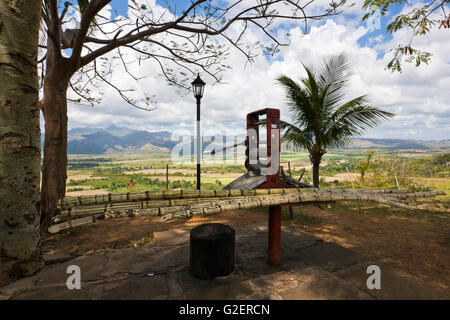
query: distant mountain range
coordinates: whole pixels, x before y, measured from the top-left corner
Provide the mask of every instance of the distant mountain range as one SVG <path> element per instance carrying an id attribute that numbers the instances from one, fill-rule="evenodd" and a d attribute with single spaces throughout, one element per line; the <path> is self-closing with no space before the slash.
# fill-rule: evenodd
<path id="1" fill-rule="evenodd" d="M 377 149 L 400 150 L 420 150 L 435 149 L 450 150 L 450 139 L 434 141 L 430 141 L 407 139 L 386 139 L 364 138 L 356 138 L 350 144 L 345 147 L 345 149 Z"/>
<path id="2" fill-rule="evenodd" d="M 106 128 L 75 128 L 68 131 L 68 154 L 107 154 L 123 152 L 142 153 L 167 153 L 170 149 L 176 145 L 176 141 L 171 141 L 171 133 L 166 131 L 156 132 L 152 132 L 137 130 L 112 125 Z"/>
<path id="3" fill-rule="evenodd" d="M 140 130 L 136 130 L 112 125 L 106 128 L 74 128 L 68 131 L 68 154 L 94 154 L 129 153 L 168 153 L 179 142 L 171 140 L 171 133 L 167 131 L 151 132 Z M 356 138 L 344 149 L 377 149 L 400 150 L 420 150 L 433 149 L 450 150 L 450 139 L 437 141 L 430 141 L 391 139 Z M 283 151 L 289 151 L 286 147 L 282 146 Z M 203 144 L 210 144 L 206 140 Z"/>

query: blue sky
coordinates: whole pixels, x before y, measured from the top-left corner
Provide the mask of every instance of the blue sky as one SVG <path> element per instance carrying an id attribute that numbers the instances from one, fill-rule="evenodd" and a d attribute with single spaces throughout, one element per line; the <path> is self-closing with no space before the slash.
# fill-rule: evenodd
<path id="1" fill-rule="evenodd" d="M 374 30 L 370 33 L 360 39 L 359 42 L 362 46 L 371 45 L 367 43 L 367 39 L 375 36 L 382 35 L 387 40 L 392 39 L 392 36 L 386 32 L 387 20 L 383 18 L 381 25 L 382 29 L 378 29 Z M 117 14 L 127 17 L 128 15 L 128 5 L 127 1 L 121 0 L 112 0 L 110 4 L 113 9 L 112 14 L 112 18 L 115 18 L 117 11 Z M 178 10 L 181 10 L 186 7 L 192 2 L 184 0 L 172 0 L 168 3 L 176 5 Z M 392 4 L 390 7 L 390 15 L 393 16 L 397 15 L 401 10 L 404 5 Z M 349 19 L 359 19 L 359 17 L 353 14 L 343 14 Z M 167 7 L 167 2 L 165 1 L 157 0 L 156 3 L 164 7 Z M 325 21 L 322 21 L 317 24 L 325 23 Z M 364 24 L 361 20 L 360 25 Z"/>
<path id="2" fill-rule="evenodd" d="M 382 29 L 377 29 L 363 37 L 358 42 L 363 46 L 367 45 L 370 46 L 367 42 L 367 38 L 368 39 L 375 36 L 382 35 L 386 40 L 390 40 L 393 37 L 385 31 L 387 20 L 383 20 L 381 25 Z M 117 14 L 127 17 L 128 15 L 128 5 L 127 1 L 121 0 L 112 0 L 110 4 L 113 9 L 112 14 L 112 18 L 115 18 L 117 11 Z M 168 3 L 177 5 L 178 10 L 181 10 L 189 5 L 191 1 L 181 0 L 172 0 Z M 390 11 L 392 15 L 396 15 L 401 11 L 402 5 L 393 4 Z M 168 6 L 165 1 L 157 0 L 156 3 L 164 7 Z M 344 15 L 349 19 L 358 19 L 360 18 L 353 14 L 348 15 Z M 325 23 L 325 21 L 322 21 L 317 24 Z M 363 25 L 362 20 L 359 25 Z"/>
<path id="3" fill-rule="evenodd" d="M 114 11 L 117 11 L 118 14 L 124 16 L 128 16 L 127 11 L 128 13 L 128 2 L 123 0 L 112 0 L 110 4 L 113 9 L 113 12 L 112 18 L 116 17 L 115 16 L 115 12 Z"/>
<path id="4" fill-rule="evenodd" d="M 202 103 L 202 116 L 205 133 L 242 133 L 245 126 L 245 114 L 261 107 L 275 107 L 281 110 L 282 118 L 289 120 L 283 89 L 276 85 L 274 78 L 282 74 L 298 79 L 304 74 L 299 61 L 316 64 L 330 54 L 337 54 L 345 50 L 351 57 L 354 65 L 354 80 L 349 91 L 349 97 L 368 93 L 373 105 L 396 114 L 394 119 L 366 132 L 365 137 L 382 138 L 425 139 L 450 139 L 450 92 L 448 84 L 450 80 L 450 47 L 447 30 L 434 30 L 430 36 L 417 39 L 416 46 L 433 52 L 432 63 L 418 68 L 405 64 L 403 74 L 394 74 L 384 69 L 390 57 L 390 50 L 410 38 L 410 33 L 401 31 L 393 36 L 385 33 L 385 27 L 402 8 L 397 6 L 391 10 L 388 16 L 381 17 L 379 29 L 371 30 L 366 22 L 361 21 L 362 14 L 361 1 L 341 16 L 310 23 L 308 39 L 301 35 L 302 26 L 294 23 L 279 25 L 276 30 L 291 33 L 291 45 L 283 48 L 273 60 L 260 55 L 253 64 L 247 64 L 243 55 L 231 48 L 228 63 L 234 67 L 223 74 L 225 84 L 213 84 L 211 79 L 204 75 L 207 85 Z M 112 123 L 151 131 L 166 130 L 182 134 L 194 132 L 194 112 L 195 104 L 190 94 L 178 94 L 158 76 L 161 72 L 155 64 L 145 62 L 136 68 L 139 74 L 147 78 L 135 84 L 119 67 L 113 77 L 118 85 L 128 86 L 132 84 L 140 92 L 155 96 L 158 101 L 158 109 L 149 113 L 126 105 L 110 87 L 101 87 L 104 97 L 101 103 L 92 108 L 73 104 L 69 108 L 69 127 L 91 126 L 106 127 Z M 127 1 L 113 0 L 111 4 L 111 18 L 115 17 L 115 10 L 119 15 L 127 16 Z M 252 30 L 245 35 L 252 41 L 258 40 L 267 41 L 262 33 Z M 177 0 L 177 12 L 191 2 Z M 165 10 L 165 2 L 157 0 L 155 10 Z M 317 0 L 327 4 L 329 1 Z M 130 58 L 135 53 L 129 52 Z"/>
<path id="5" fill-rule="evenodd" d="M 128 16 L 128 2 L 125 0 L 112 0 L 110 3 L 111 7 L 119 14 L 126 17 Z M 174 5 L 177 7 L 177 11 L 181 10 L 185 8 L 190 5 L 191 1 L 179 0 L 173 0 L 165 1 L 157 0 L 156 3 L 161 6 L 166 7 L 168 2 L 170 5 Z M 115 14 L 113 14 L 113 19 L 115 16 Z"/>

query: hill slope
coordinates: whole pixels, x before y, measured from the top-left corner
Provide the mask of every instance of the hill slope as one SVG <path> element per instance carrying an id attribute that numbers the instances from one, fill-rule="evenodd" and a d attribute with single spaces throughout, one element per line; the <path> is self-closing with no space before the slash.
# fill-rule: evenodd
<path id="1" fill-rule="evenodd" d="M 171 133 L 166 131 L 158 132 L 152 132 L 129 129 L 130 128 L 123 128 L 112 125 L 107 128 L 74 128 L 68 132 L 68 154 L 99 154 L 123 152 L 144 153 L 167 153 L 176 145 L 176 141 L 171 141 Z"/>
<path id="2" fill-rule="evenodd" d="M 167 131 L 151 132 L 140 130 L 136 130 L 112 125 L 106 128 L 77 128 L 71 129 L 68 133 L 68 154 L 102 154 L 123 152 L 138 153 L 169 153 L 178 141 L 171 141 L 171 133 Z M 435 149 L 450 150 L 450 140 L 432 141 L 428 141 L 397 139 L 356 138 L 344 149 L 374 149 L 397 150 L 420 150 Z M 290 150 L 283 144 L 282 150 L 287 151 Z M 210 141 L 204 141 L 204 148 L 208 145 Z M 220 148 L 218 145 L 214 148 Z"/>

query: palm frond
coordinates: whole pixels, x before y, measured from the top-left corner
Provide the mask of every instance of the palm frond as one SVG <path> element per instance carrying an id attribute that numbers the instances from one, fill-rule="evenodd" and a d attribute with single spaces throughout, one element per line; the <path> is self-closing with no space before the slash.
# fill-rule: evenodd
<path id="1" fill-rule="evenodd" d="M 352 136 L 357 136 L 362 134 L 364 130 L 379 125 L 382 121 L 394 116 L 394 114 L 371 106 L 367 100 L 367 96 L 363 95 L 349 101 L 336 110 L 330 119 L 325 134 L 324 133 L 326 143 L 331 147 L 339 147 L 350 141 Z"/>
<path id="2" fill-rule="evenodd" d="M 348 113 L 354 109 L 356 107 L 367 105 L 369 105 L 368 96 L 366 95 L 362 95 L 346 102 L 336 109 L 334 111 L 330 117 L 329 118 L 327 123 L 326 124 L 326 129 L 327 129 Z"/>
<path id="3" fill-rule="evenodd" d="M 297 151 L 302 148 L 309 150 L 311 149 L 313 144 L 312 141 L 312 136 L 306 132 L 303 131 L 299 128 L 294 125 L 284 121 L 280 121 L 280 130 L 282 133 L 281 141 L 286 143 L 291 146 Z"/>
<path id="4" fill-rule="evenodd" d="M 291 117 L 295 122 L 300 127 L 307 123 L 311 122 L 315 117 L 315 113 L 312 107 L 310 97 L 307 91 L 290 78 L 286 76 L 280 76 L 277 80 L 286 90 L 286 100 L 289 107 L 289 112 Z"/>
<path id="5" fill-rule="evenodd" d="M 360 103 L 354 99 L 343 106 L 350 104 L 347 108 L 346 112 L 340 115 L 336 122 L 337 124 L 342 125 L 347 125 L 361 130 L 371 128 L 375 126 L 380 124 L 382 121 L 395 116 L 394 114 L 386 111 L 381 110 L 368 104 Z"/>
<path id="6" fill-rule="evenodd" d="M 322 66 L 318 75 L 318 82 L 322 91 L 322 102 L 324 110 L 330 111 L 345 97 L 346 93 L 344 89 L 349 83 L 352 75 L 350 68 L 350 59 L 343 53 L 338 55 L 329 57 Z"/>
<path id="7" fill-rule="evenodd" d="M 311 67 L 309 67 L 302 63 L 303 66 L 307 74 L 307 78 L 302 79 L 302 82 L 307 89 L 308 93 L 309 93 L 312 104 L 317 104 L 317 103 L 319 99 L 319 83 L 316 82 L 316 77 L 315 70 Z"/>
<path id="8" fill-rule="evenodd" d="M 282 76 L 277 79 L 287 90 L 286 95 L 290 115 L 293 120 L 292 124 L 283 121 L 282 127 L 284 134 L 282 139 L 294 146 L 301 146 L 307 149 L 311 154 L 319 157 L 326 152 L 327 148 L 340 147 L 350 141 L 352 137 L 362 134 L 365 129 L 373 127 L 379 124 L 384 120 L 394 116 L 394 114 L 371 106 L 365 94 L 344 103 L 343 101 L 346 95 L 345 88 L 349 83 L 351 75 L 349 58 L 343 53 L 336 56 L 331 56 L 326 60 L 318 71 L 303 64 L 307 76 L 297 83 L 287 76 Z"/>

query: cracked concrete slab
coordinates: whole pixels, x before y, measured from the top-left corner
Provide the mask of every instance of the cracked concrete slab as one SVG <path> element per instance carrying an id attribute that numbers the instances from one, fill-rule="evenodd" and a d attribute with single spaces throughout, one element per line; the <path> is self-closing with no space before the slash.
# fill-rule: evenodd
<path id="1" fill-rule="evenodd" d="M 181 244 L 183 245 L 175 246 L 170 246 L 161 248 L 162 250 L 166 256 L 169 264 L 172 265 L 184 265 L 188 266 L 189 261 L 190 249 L 190 245 L 188 244 Z"/>
<path id="2" fill-rule="evenodd" d="M 99 299 L 106 300 L 115 300 L 122 299 L 133 300 L 144 299 L 157 300 L 166 299 L 169 293 L 169 289 L 166 277 L 166 275 L 156 275 L 152 276 L 134 276 L 124 280 L 111 283 L 105 286 L 102 295 Z"/>
<path id="3" fill-rule="evenodd" d="M 357 252 L 332 243 L 328 243 L 297 229 L 286 227 L 282 228 L 281 265 L 277 267 L 270 266 L 267 262 L 267 227 L 262 223 L 236 228 L 235 270 L 231 275 L 207 281 L 192 278 L 189 273 L 189 230 L 177 230 L 155 233 L 153 244 L 138 248 L 100 250 L 95 252 L 90 252 L 65 262 L 57 262 L 47 266 L 35 276 L 23 279 L 0 289 L 0 299 L 449 299 L 449 292 L 392 267 L 369 260 Z M 382 270 L 382 290 L 367 290 L 366 283 L 368 276 L 365 269 L 371 264 L 379 264 Z M 67 275 L 66 268 L 72 264 L 80 266 L 81 270 L 82 290 L 69 290 L 66 286 Z"/>
<path id="4" fill-rule="evenodd" d="M 46 264 L 51 264 L 63 262 L 70 260 L 74 258 L 74 256 L 70 254 L 62 252 L 57 252 L 59 253 L 51 254 L 45 254 L 43 255 L 43 259 Z"/>
<path id="5" fill-rule="evenodd" d="M 345 267 L 356 263 L 365 259 L 362 255 L 350 249 L 345 248 L 338 245 L 334 243 L 319 242 L 314 245 L 305 248 L 299 251 L 300 260 L 307 261 L 312 264 L 319 266 L 324 269 L 330 272 L 333 272 Z"/>
<path id="6" fill-rule="evenodd" d="M 71 265 L 75 265 L 80 267 L 83 281 L 87 281 L 96 280 L 102 277 L 101 274 L 106 271 L 108 267 L 107 264 L 108 259 L 100 253 L 93 255 L 80 256 L 68 261 L 49 265 L 32 277 L 34 285 L 34 289 L 48 287 L 53 287 L 57 286 L 66 287 L 66 282 L 69 275 L 67 272 L 67 268 Z"/>
<path id="7" fill-rule="evenodd" d="M 104 253 L 104 257 L 106 258 L 106 266 L 100 275 L 105 277 L 120 273 L 138 274 L 156 272 L 168 268 L 170 264 L 167 258 L 167 254 L 160 248 L 141 248 L 138 250 L 132 248 L 116 250 L 110 250 Z"/>
<path id="8" fill-rule="evenodd" d="M 400 299 L 425 300 L 432 299 L 450 299 L 450 292 L 442 288 L 435 286 L 424 280 L 420 279 L 400 270 L 385 264 L 365 262 L 365 263 L 360 262 L 337 271 L 336 276 L 344 280 L 377 299 L 387 299 L 391 300 Z M 381 279 L 381 290 L 371 289 L 370 291 L 367 287 L 366 282 L 369 275 L 367 272 L 367 267 L 372 264 L 376 264 L 380 267 Z"/>
<path id="9" fill-rule="evenodd" d="M 153 242 L 148 246 L 152 247 L 175 246 L 189 243 L 190 239 L 190 231 L 182 229 L 177 229 L 175 230 L 166 231 L 160 232 L 155 232 Z"/>
<path id="10" fill-rule="evenodd" d="M 186 271 L 180 274 L 180 280 L 185 299 L 204 300 L 218 300 L 249 299 L 255 294 L 254 290 L 243 281 L 241 275 L 233 274 L 227 277 L 218 278 L 211 280 L 198 280 L 191 277 L 188 271 Z"/>
<path id="11" fill-rule="evenodd" d="M 291 276 L 298 281 L 298 285 L 293 288 L 286 289 L 281 291 L 280 294 L 284 299 L 312 299 L 319 300 L 326 299 L 345 300 L 354 299 L 358 300 L 363 299 L 373 299 L 373 297 L 359 289 L 359 288 L 341 279 L 334 274 L 316 265 L 312 265 L 301 269 L 296 268 L 291 272 Z"/>

